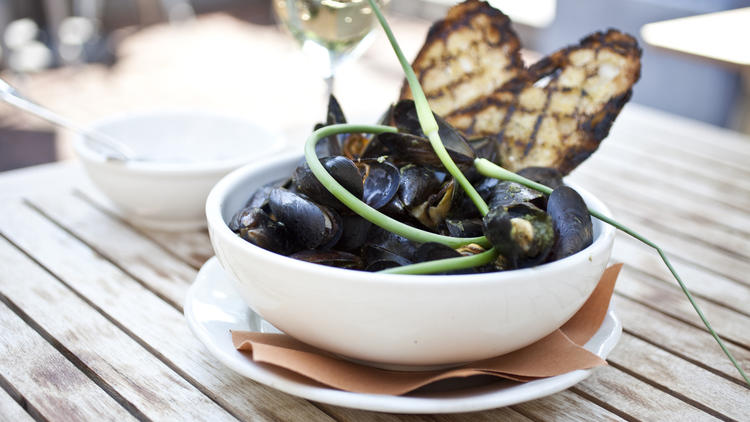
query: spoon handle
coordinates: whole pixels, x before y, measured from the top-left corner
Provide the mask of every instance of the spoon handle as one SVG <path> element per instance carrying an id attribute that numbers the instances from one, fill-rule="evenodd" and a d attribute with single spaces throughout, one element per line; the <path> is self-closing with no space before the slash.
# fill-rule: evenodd
<path id="1" fill-rule="evenodd" d="M 109 160 L 122 161 L 126 161 L 134 159 L 135 155 L 131 149 L 125 145 L 107 135 L 89 128 L 85 128 L 66 118 L 21 96 L 16 89 L 0 78 L 0 98 L 7 103 L 34 115 L 55 125 L 68 129 L 85 137 L 88 145 L 94 149 Z"/>

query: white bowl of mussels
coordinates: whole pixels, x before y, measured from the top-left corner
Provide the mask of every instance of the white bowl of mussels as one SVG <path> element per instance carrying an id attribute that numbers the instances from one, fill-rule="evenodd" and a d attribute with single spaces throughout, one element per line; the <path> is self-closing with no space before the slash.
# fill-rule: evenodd
<path id="1" fill-rule="evenodd" d="M 212 189 L 205 206 L 211 242 L 222 267 L 233 280 L 238 293 L 254 311 L 283 332 L 303 342 L 351 360 L 389 369 L 428 369 L 455 365 L 505 354 L 535 342 L 562 326 L 582 305 L 597 284 L 609 260 L 615 233 L 613 228 L 592 218 L 586 235 L 555 226 L 558 219 L 579 219 L 577 212 L 553 220 L 553 234 L 543 246 L 534 246 L 537 225 L 529 224 L 528 213 L 555 207 L 553 200 L 515 184 L 501 191 L 506 183 L 472 176 L 476 187 L 493 207 L 502 207 L 522 222 L 514 227 L 516 246 L 504 249 L 511 252 L 482 267 L 438 275 L 410 275 L 373 272 L 391 267 L 478 252 L 474 246 L 458 251 L 430 243 L 418 244 L 384 230 L 324 198 L 319 198 L 300 153 L 252 163 L 229 174 Z M 350 160 L 342 156 L 321 160 L 339 182 L 366 202 L 415 226 L 454 236 L 478 234 L 487 229 L 477 213 L 466 209 L 466 200 L 458 195 L 447 197 L 449 177 L 433 166 L 393 166 L 398 171 L 380 166 L 388 160 Z M 587 207 L 610 216 L 605 204 L 583 189 L 575 188 Z M 345 174 L 360 176 L 360 184 L 344 182 Z M 422 185 L 431 186 L 428 193 L 414 193 Z M 542 168 L 540 179 L 549 184 L 561 183 L 547 180 Z M 538 176 L 532 169 L 525 173 L 530 179 Z M 557 202 L 571 201 L 566 192 Z M 395 183 L 395 192 L 382 192 Z M 578 241 L 580 250 L 567 250 Z"/>

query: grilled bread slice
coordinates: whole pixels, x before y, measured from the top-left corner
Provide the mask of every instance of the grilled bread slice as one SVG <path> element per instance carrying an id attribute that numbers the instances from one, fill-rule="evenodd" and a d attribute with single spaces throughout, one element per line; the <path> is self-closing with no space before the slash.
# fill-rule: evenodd
<path id="1" fill-rule="evenodd" d="M 632 94 L 632 87 L 639 78 L 641 51 L 633 37 L 615 30 L 610 30 L 605 33 L 595 33 L 586 37 L 577 45 L 560 50 L 541 60 L 489 96 L 484 97 L 472 104 L 447 114 L 444 118 L 468 137 L 490 136 L 496 139 L 501 165 L 513 172 L 529 166 L 543 166 L 556 168 L 564 174 L 568 173 L 595 151 L 601 141 L 607 136 L 615 118 Z"/>
<path id="2" fill-rule="evenodd" d="M 468 0 L 451 8 L 444 20 L 436 22 L 429 31 L 425 42 L 412 65 L 425 93 L 433 111 L 442 117 L 460 108 L 465 107 L 490 94 L 510 80 L 520 75 L 524 69 L 520 54 L 520 44 L 507 16 L 483 1 L 475 0 Z M 405 81 L 401 91 L 401 99 L 412 99 L 411 93 Z"/>

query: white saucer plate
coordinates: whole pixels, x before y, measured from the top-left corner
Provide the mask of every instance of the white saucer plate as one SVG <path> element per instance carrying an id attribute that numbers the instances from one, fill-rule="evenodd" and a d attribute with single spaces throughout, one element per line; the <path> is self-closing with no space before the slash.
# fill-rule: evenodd
<path id="1" fill-rule="evenodd" d="M 214 256 L 203 265 L 188 293 L 184 307 L 185 316 L 192 331 L 216 358 L 231 369 L 258 382 L 290 394 L 314 401 L 340 406 L 373 411 L 400 413 L 453 413 L 483 410 L 511 405 L 543 397 L 563 390 L 581 381 L 590 374 L 592 370 L 578 370 L 556 376 L 524 383 L 518 383 L 491 378 L 483 378 L 472 380 L 449 380 L 400 396 L 353 393 L 327 387 L 311 382 L 307 382 L 287 371 L 270 365 L 257 363 L 234 348 L 229 330 L 279 332 L 250 309 L 235 291 L 230 280 Z M 620 322 L 610 307 L 601 327 L 584 347 L 604 359 L 619 341 L 622 329 Z"/>

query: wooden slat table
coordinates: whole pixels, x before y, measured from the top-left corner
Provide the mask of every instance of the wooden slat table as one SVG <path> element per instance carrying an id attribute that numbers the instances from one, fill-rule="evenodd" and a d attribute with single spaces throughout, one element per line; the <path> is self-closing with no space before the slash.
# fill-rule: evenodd
<path id="1" fill-rule="evenodd" d="M 691 420 L 749 420 L 750 392 L 708 333 L 655 253 L 632 239 L 618 235 L 612 260 L 626 263 L 612 302 L 625 327 L 622 338 L 608 359 L 609 366 L 596 369 L 588 379 L 567 390 L 541 399 L 492 411 L 454 415 L 388 415 L 314 403 L 279 392 L 242 377 L 219 364 L 189 331 L 182 315 L 183 299 L 200 266 L 213 254 L 205 231 L 168 233 L 138 229 L 121 219 L 108 201 L 89 183 L 79 164 L 73 161 L 0 173 L 0 420 L 279 420 L 408 421 Z M 570 179 L 605 200 L 617 218 L 663 246 L 720 334 L 746 371 L 750 371 L 750 158 L 750 138 L 633 104 L 627 106 L 599 151 L 573 173 Z M 400 81 L 398 72 L 390 68 L 380 89 L 396 90 Z M 302 127 L 315 118 L 289 116 L 290 121 Z M 280 36 L 264 32 L 269 43 Z M 376 55 L 362 63 L 373 65 Z"/>

